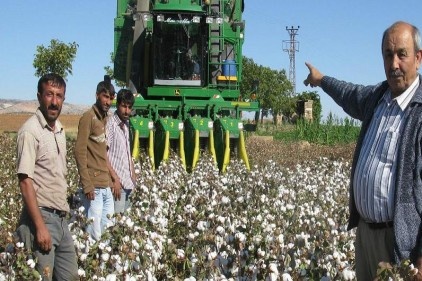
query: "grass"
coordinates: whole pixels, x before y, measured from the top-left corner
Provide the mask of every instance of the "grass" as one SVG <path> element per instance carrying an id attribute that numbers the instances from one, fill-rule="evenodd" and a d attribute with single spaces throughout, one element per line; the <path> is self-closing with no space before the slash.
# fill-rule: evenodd
<path id="1" fill-rule="evenodd" d="M 337 119 L 330 117 L 324 122 L 319 124 L 308 122 L 300 118 L 294 125 L 290 124 L 279 126 L 277 127 L 271 124 L 264 124 L 259 127 L 257 134 L 263 136 L 273 136 L 275 140 L 280 140 L 287 143 L 296 142 L 301 142 L 305 141 L 313 144 L 326 145 L 353 144 L 356 141 L 360 131 L 360 125 L 357 121 L 348 118 L 342 119 Z"/>

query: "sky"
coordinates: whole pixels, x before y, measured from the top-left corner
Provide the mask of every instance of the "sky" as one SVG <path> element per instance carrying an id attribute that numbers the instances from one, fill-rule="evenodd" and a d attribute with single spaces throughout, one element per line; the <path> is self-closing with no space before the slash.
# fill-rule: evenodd
<path id="1" fill-rule="evenodd" d="M 245 11 L 243 15 L 246 24 L 243 54 L 258 64 L 277 70 L 285 70 L 288 77 L 290 65 L 289 55 L 283 48 L 283 40 L 290 40 L 286 27 L 300 27 L 295 38 L 299 43 L 295 58 L 296 92 L 317 91 L 321 99 L 323 117 L 331 113 L 340 118 L 348 116 L 319 88 L 304 87 L 303 81 L 309 73 L 304 62 L 310 62 L 324 74 L 357 84 L 372 85 L 386 79 L 381 54 L 381 40 L 383 31 L 395 21 L 402 20 L 413 24 L 422 30 L 422 12 L 420 0 L 393 1 L 389 0 L 298 0 L 291 1 L 277 0 L 245 0 Z M 37 45 L 49 46 L 51 39 L 57 39 L 65 43 L 76 42 L 79 46 L 73 66 L 73 75 L 68 76 L 67 81 L 66 102 L 78 104 L 93 104 L 95 100 L 95 90 L 97 83 L 103 79 L 105 66 L 111 66 L 110 55 L 114 47 L 114 18 L 116 14 L 116 0 L 80 0 L 68 1 L 46 0 L 26 0 L 24 1 L 2 1 L 2 15 L 0 19 L 0 77 L 2 84 L 0 98 L 29 100 L 36 99 L 37 79 L 33 65 Z"/>

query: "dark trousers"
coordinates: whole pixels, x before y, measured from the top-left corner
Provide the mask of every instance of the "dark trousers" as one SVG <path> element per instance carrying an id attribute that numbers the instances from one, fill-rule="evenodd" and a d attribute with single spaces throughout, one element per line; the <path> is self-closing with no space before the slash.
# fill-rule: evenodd
<path id="1" fill-rule="evenodd" d="M 358 281 L 363 281 L 374 280 L 379 262 L 383 261 L 392 263 L 394 259 L 394 227 L 380 227 L 376 228 L 370 227 L 370 225 L 361 219 L 359 222 L 356 235 L 355 253 L 356 265 L 356 276 Z"/>
<path id="2" fill-rule="evenodd" d="M 74 243 L 70 232 L 68 228 L 68 220 L 64 217 L 40 209 L 43 218 L 52 240 L 52 249 L 48 252 L 40 251 L 34 238 L 35 236 L 35 228 L 31 220 L 24 209 L 16 232 L 21 242 L 24 242 L 26 248 L 31 249 L 37 260 L 36 270 L 43 276 L 43 280 L 62 280 L 64 281 L 79 280 L 77 260 Z"/>

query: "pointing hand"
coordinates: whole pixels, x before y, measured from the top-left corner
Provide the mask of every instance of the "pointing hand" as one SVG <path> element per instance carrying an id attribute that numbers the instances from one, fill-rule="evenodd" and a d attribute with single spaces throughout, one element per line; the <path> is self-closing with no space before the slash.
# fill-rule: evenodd
<path id="1" fill-rule="evenodd" d="M 313 87 L 319 86 L 321 85 L 321 81 L 324 75 L 317 69 L 307 62 L 305 62 L 305 64 L 308 68 L 309 69 L 309 73 L 307 77 L 304 81 L 305 86 L 311 85 L 309 86 Z"/>

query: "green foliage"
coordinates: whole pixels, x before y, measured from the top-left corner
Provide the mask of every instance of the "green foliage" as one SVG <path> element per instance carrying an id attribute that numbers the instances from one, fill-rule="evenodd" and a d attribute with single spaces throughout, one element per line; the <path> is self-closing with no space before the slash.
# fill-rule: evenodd
<path id="1" fill-rule="evenodd" d="M 382 262 L 378 265 L 377 274 L 377 280 L 381 281 L 384 280 L 416 280 L 415 275 L 419 272 L 409 260 L 403 260 L 398 264 L 392 265 L 386 262 Z"/>
<path id="2" fill-rule="evenodd" d="M 360 131 L 360 127 L 356 126 L 353 121 L 351 121 L 347 117 L 342 125 L 336 124 L 329 120 L 324 123 L 319 124 L 315 122 L 309 122 L 302 119 L 297 123 L 296 127 L 297 127 L 296 131 L 299 139 L 304 139 L 311 143 L 324 144 L 331 145 L 341 143 L 348 143 L 355 142 L 357 138 Z"/>
<path id="3" fill-rule="evenodd" d="M 304 92 L 296 96 L 291 96 L 292 85 L 286 76 L 285 70 L 278 71 L 257 64 L 251 59 L 243 56 L 242 80 L 240 85 L 240 89 L 244 99 L 251 99 L 253 94 L 255 94 L 258 101 L 259 101 L 263 116 L 270 114 L 274 116 L 281 114 L 290 118 L 297 110 L 297 100 L 313 100 L 313 119 L 316 123 L 320 123 L 322 109 L 319 95 L 315 92 Z M 259 84 L 259 87 L 256 87 L 256 80 Z"/>
<path id="4" fill-rule="evenodd" d="M 0 258 L 0 280 L 27 280 L 31 281 L 40 280 L 40 274 L 35 268 L 37 260 L 32 257 L 31 251 L 27 250 L 23 242 L 14 243 L 12 237 L 7 239 L 8 244 L 6 245 L 5 252 L 1 253 Z M 4 279 L 7 275 L 11 279 Z"/>
<path id="5" fill-rule="evenodd" d="M 269 112 L 275 115 L 280 113 L 289 116 L 294 112 L 294 105 L 290 98 L 290 94 L 292 87 L 287 78 L 284 70 L 278 71 L 261 65 L 257 65 L 252 59 L 243 56 L 243 62 L 242 79 L 240 87 L 241 93 L 243 93 L 245 99 L 250 99 L 252 93 L 256 94 L 257 99 L 260 103 L 261 109 L 265 112 Z M 256 81 L 259 81 L 259 87 L 254 90 Z"/>
<path id="6" fill-rule="evenodd" d="M 104 69 L 107 75 L 112 79 L 116 80 L 114 82 L 116 86 L 122 88 L 126 87 L 126 83 L 123 81 L 122 81 L 115 79 L 114 73 L 114 69 L 110 66 L 105 66 Z M 110 61 L 113 66 L 114 64 L 114 54 L 112 51 L 110 54 Z"/>
<path id="7" fill-rule="evenodd" d="M 358 136 L 360 131 L 360 124 L 353 119 L 348 118 L 342 119 L 335 118 L 331 113 L 325 122 L 320 123 L 307 121 L 303 119 L 299 119 L 294 126 L 293 126 L 288 130 L 274 130 L 271 134 L 277 139 L 290 142 L 299 141 L 306 141 L 310 143 L 325 145 L 331 145 L 352 143 L 356 142 Z M 269 130 L 262 131 L 258 132 L 262 135 L 268 134 Z"/>
<path id="8" fill-rule="evenodd" d="M 46 47 L 42 45 L 37 46 L 36 49 L 35 60 L 34 58 L 33 65 L 36 70 L 35 74 L 38 78 L 48 73 L 55 73 L 60 75 L 64 78 L 66 78 L 68 74 L 72 74 L 72 64 L 76 56 L 78 45 L 76 42 L 66 44 L 56 39 L 52 39 L 50 42 L 50 46 Z"/>
<path id="9" fill-rule="evenodd" d="M 15 249 L 15 254 L 17 254 L 13 257 L 15 258 L 13 265 L 15 272 L 16 276 L 15 276 L 17 280 L 40 280 L 40 273 L 35 270 L 36 260 L 32 259 L 30 251 L 26 250 L 24 247 L 20 247 L 16 246 Z"/>

